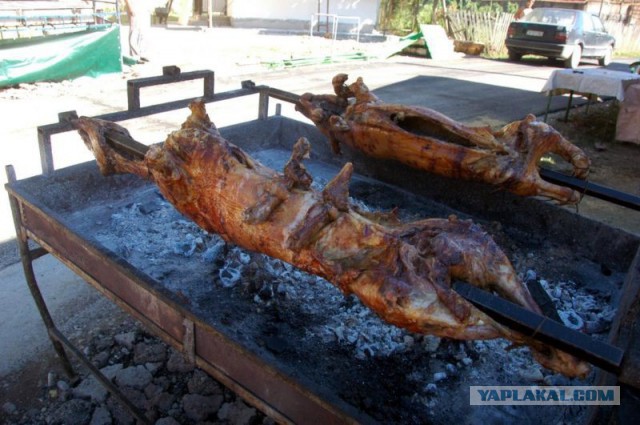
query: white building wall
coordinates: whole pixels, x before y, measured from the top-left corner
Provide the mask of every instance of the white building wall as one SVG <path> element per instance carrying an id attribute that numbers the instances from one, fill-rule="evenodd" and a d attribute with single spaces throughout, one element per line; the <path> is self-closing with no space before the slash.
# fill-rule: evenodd
<path id="1" fill-rule="evenodd" d="M 227 0 L 227 14 L 231 19 L 233 26 L 255 25 L 260 22 L 269 27 L 276 27 L 289 28 L 308 25 L 312 14 L 317 13 L 327 13 L 327 1 L 329 5 L 328 13 L 344 16 L 360 16 L 362 26 L 372 26 L 376 24 L 379 0 L 255 0 Z"/>

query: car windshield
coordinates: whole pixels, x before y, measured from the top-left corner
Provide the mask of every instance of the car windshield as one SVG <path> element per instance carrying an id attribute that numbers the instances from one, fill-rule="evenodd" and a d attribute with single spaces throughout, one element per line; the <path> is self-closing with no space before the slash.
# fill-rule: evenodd
<path id="1" fill-rule="evenodd" d="M 576 15 L 575 11 L 560 9 L 549 9 L 541 8 L 539 9 L 534 9 L 525 16 L 524 20 L 530 22 L 560 25 L 568 27 L 572 27 L 575 22 Z"/>

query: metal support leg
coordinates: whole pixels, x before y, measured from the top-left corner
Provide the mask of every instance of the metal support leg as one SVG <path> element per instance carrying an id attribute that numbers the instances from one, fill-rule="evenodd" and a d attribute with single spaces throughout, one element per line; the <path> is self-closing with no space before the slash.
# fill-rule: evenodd
<path id="1" fill-rule="evenodd" d="M 553 99 L 553 94 L 550 92 L 548 96 L 548 100 L 547 102 L 546 109 L 544 117 L 544 121 L 546 124 L 548 116 L 550 108 L 552 97 Z"/>
<path id="2" fill-rule="evenodd" d="M 40 154 L 42 173 L 46 175 L 51 174 L 54 169 L 52 149 L 51 140 L 51 134 L 43 132 L 39 127 L 38 132 L 38 141 Z M 6 173 L 9 173 L 8 168 Z"/>
<path id="3" fill-rule="evenodd" d="M 162 75 L 154 77 L 147 77 L 129 80 L 127 82 L 127 103 L 129 112 L 141 110 L 140 91 L 141 88 L 194 80 L 203 78 L 203 90 L 202 97 L 206 100 L 212 100 L 214 96 L 215 82 L 215 75 L 213 71 L 206 70 L 202 71 L 181 72 L 180 68 L 176 66 L 164 66 Z"/>
<path id="4" fill-rule="evenodd" d="M 260 120 L 264 120 L 268 118 L 269 97 L 268 93 L 264 90 L 261 90 L 259 96 L 259 104 L 258 119 Z"/>
<path id="5" fill-rule="evenodd" d="M 145 415 L 143 411 L 138 408 L 122 393 L 118 387 L 109 380 L 97 367 L 93 365 L 89 359 L 66 338 L 57 328 L 50 329 L 50 336 L 52 340 L 62 345 L 72 352 L 81 363 L 87 367 L 92 374 L 110 393 L 113 396 L 128 409 L 131 414 L 137 419 L 139 424 L 152 424 Z"/>
<path id="6" fill-rule="evenodd" d="M 195 334 L 195 325 L 193 321 L 185 317 L 183 323 L 185 330 L 183 341 L 183 354 L 186 360 L 192 365 L 196 364 Z"/>
<path id="7" fill-rule="evenodd" d="M 28 244 L 28 238 L 22 224 L 19 204 L 13 195 L 9 195 L 9 199 L 13 216 L 19 250 L 26 282 L 46 328 L 54 349 L 59 357 L 65 372 L 72 383 L 79 379 L 66 353 L 65 347 L 76 356 L 107 389 L 111 394 L 121 402 L 141 424 L 151 424 L 143 412 L 124 396 L 122 392 L 91 363 L 88 358 L 69 341 L 64 336 L 56 326 L 48 309 L 45 301 L 39 288 L 33 268 L 33 260 L 43 255 L 46 250 L 39 248 L 30 251 Z M 16 179 L 14 167 L 9 164 L 6 168 L 7 179 L 9 183 L 14 183 Z"/>
<path id="8" fill-rule="evenodd" d="M 569 99 L 565 114 L 564 121 L 564 122 L 568 122 L 569 112 L 572 106 L 572 104 L 574 92 L 575 91 L 571 90 Z"/>
<path id="9" fill-rule="evenodd" d="M 39 288 L 33 268 L 33 258 L 29 249 L 27 236 L 23 228 L 18 203 L 14 197 L 9 194 L 9 199 L 16 231 L 16 236 L 25 277 L 27 284 L 42 319 L 45 325 L 51 341 L 56 352 L 61 361 L 65 372 L 72 381 L 76 379 L 76 374 L 71 364 L 62 344 L 52 336 L 57 330 Z M 10 184 L 16 181 L 15 169 L 9 164 L 6 168 L 7 179 Z"/>
<path id="10" fill-rule="evenodd" d="M 135 85 L 134 80 L 128 80 L 127 83 L 127 100 L 128 110 L 131 111 L 139 110 L 141 105 L 140 102 L 140 87 Z"/>
<path id="11" fill-rule="evenodd" d="M 213 99 L 215 91 L 215 81 L 214 74 L 213 71 L 210 75 L 206 75 L 204 78 L 203 85 L 204 83 L 203 90 L 203 97 L 208 100 Z"/>

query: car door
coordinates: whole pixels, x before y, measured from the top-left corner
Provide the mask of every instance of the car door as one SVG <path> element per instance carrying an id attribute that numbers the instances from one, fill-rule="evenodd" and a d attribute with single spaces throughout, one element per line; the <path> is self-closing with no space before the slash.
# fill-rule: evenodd
<path id="1" fill-rule="evenodd" d="M 610 43 L 610 36 L 607 32 L 600 18 L 596 16 L 592 15 L 593 29 L 596 39 L 595 44 L 596 54 L 599 55 L 604 54 Z"/>
<path id="2" fill-rule="evenodd" d="M 598 43 L 598 39 L 597 34 L 594 30 L 593 16 L 588 13 L 581 13 L 582 17 L 582 37 L 584 42 L 583 55 L 588 56 L 594 55 L 597 50 Z"/>

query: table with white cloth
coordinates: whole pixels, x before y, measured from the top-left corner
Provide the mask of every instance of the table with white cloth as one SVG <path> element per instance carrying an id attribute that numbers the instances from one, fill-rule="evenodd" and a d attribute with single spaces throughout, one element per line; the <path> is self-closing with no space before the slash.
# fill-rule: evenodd
<path id="1" fill-rule="evenodd" d="M 565 116 L 566 122 L 572 103 L 574 94 L 578 94 L 585 97 L 590 101 L 598 97 L 613 97 L 620 101 L 624 101 L 624 94 L 627 87 L 636 83 L 640 83 L 640 75 L 630 73 L 598 68 L 596 69 L 571 69 L 555 70 L 550 76 L 541 91 L 546 92 L 549 97 L 544 120 L 546 122 L 552 97 L 558 95 L 569 93 L 570 94 Z"/>

